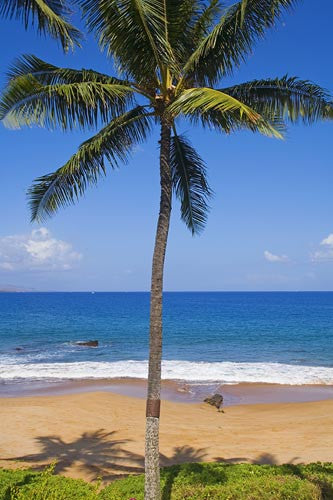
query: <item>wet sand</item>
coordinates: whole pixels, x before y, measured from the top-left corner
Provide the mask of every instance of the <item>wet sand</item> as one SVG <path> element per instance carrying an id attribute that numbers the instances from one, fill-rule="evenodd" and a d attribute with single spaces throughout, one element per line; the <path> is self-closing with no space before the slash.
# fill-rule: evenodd
<path id="1" fill-rule="evenodd" d="M 162 385 L 162 399 L 175 402 L 196 403 L 202 402 L 208 396 L 215 393 L 221 393 L 224 397 L 224 406 L 231 406 L 243 404 L 273 403 L 306 402 L 333 399 L 333 385 L 302 385 L 298 386 L 260 383 L 243 383 L 232 385 L 225 385 L 216 383 L 204 384 L 197 384 L 174 380 L 163 380 Z M 8 382 L 0 385 L 0 397 L 21 397 L 62 395 L 100 391 L 114 393 L 127 396 L 142 398 L 146 398 L 146 381 L 141 379 L 119 378 L 117 379 L 91 379 L 51 381 Z"/>
<path id="2" fill-rule="evenodd" d="M 57 459 L 57 473 L 93 480 L 100 476 L 107 481 L 132 473 L 142 472 L 144 445 L 144 411 L 145 403 L 143 399 L 106 392 L 87 392 L 74 394 L 12 398 L 0 398 L 1 425 L 0 452 L 0 467 L 32 466 L 39 467 Z M 212 461 L 274 463 L 294 463 L 333 460 L 333 400 L 299 403 L 273 403 L 229 406 L 222 413 L 203 403 L 190 404 L 163 400 L 161 420 L 161 459 L 162 465 L 191 461 Z M 256 389 L 252 386 L 251 391 L 255 393 Z"/>

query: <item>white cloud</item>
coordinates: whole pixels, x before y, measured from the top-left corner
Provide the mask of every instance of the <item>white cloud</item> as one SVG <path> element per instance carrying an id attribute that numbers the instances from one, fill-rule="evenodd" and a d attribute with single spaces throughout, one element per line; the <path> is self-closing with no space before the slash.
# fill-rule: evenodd
<path id="1" fill-rule="evenodd" d="M 72 245 L 64 241 L 55 239 L 45 227 L 33 231 L 29 234 L 22 234 L 6 236 L 0 239 L 0 269 L 10 271 L 14 271 L 18 270 L 23 271 L 47 271 L 66 270 L 70 269 L 82 258 L 81 254 L 73 250 Z"/>
<path id="2" fill-rule="evenodd" d="M 311 260 L 314 262 L 319 262 L 332 261 L 333 259 L 333 248 L 323 251 L 317 251 L 312 253 L 311 256 Z"/>
<path id="3" fill-rule="evenodd" d="M 321 245 L 325 245 L 328 246 L 333 247 L 333 233 L 332 233 L 328 235 L 328 237 L 322 240 Z"/>
<path id="4" fill-rule="evenodd" d="M 267 261 L 275 263 L 278 262 L 282 263 L 289 262 L 289 260 L 288 256 L 284 255 L 277 255 L 270 252 L 266 250 L 265 252 L 264 250 L 264 256 Z"/>
<path id="5" fill-rule="evenodd" d="M 143 147 L 140 145 L 134 145 L 132 148 L 132 153 L 135 154 L 139 153 L 143 153 L 144 151 Z"/>
<path id="6" fill-rule="evenodd" d="M 14 269 L 13 265 L 8 262 L 0 262 L 0 269 L 7 270 L 12 270 Z"/>
<path id="7" fill-rule="evenodd" d="M 321 246 L 326 247 L 322 250 L 318 250 L 312 253 L 311 256 L 311 260 L 314 262 L 319 262 L 332 261 L 333 259 L 333 233 L 330 233 L 327 237 L 322 240 L 320 244 Z"/>

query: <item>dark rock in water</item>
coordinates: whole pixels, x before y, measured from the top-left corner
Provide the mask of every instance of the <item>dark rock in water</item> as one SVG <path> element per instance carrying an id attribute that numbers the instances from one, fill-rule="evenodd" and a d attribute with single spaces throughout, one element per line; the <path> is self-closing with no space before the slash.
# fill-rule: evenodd
<path id="1" fill-rule="evenodd" d="M 223 396 L 220 394 L 214 394 L 212 397 L 208 397 L 204 399 L 204 403 L 205 402 L 217 408 L 219 410 L 223 403 Z"/>
<path id="2" fill-rule="evenodd" d="M 99 344 L 98 340 L 90 340 L 88 341 L 82 341 L 76 342 L 76 345 L 82 346 L 93 347 L 98 347 Z"/>
<path id="3" fill-rule="evenodd" d="M 22 351 L 25 350 L 21 347 L 17 347 L 16 346 L 15 351 Z"/>

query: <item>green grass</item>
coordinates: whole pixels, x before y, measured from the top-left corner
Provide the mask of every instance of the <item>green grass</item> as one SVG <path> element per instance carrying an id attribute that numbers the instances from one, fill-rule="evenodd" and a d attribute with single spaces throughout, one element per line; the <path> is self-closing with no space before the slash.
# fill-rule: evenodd
<path id="1" fill-rule="evenodd" d="M 163 469 L 161 474 L 162 500 L 299 500 L 333 500 L 333 463 L 320 463 L 305 465 L 287 465 L 279 466 L 239 464 L 235 465 L 220 463 L 193 463 L 173 466 Z M 143 476 L 130 476 L 126 479 L 114 481 L 102 490 L 99 484 L 92 485 L 80 480 L 75 480 L 52 474 L 52 467 L 42 472 L 34 472 L 30 470 L 10 470 L 0 469 L 0 500 L 128 500 L 132 498 L 143 500 Z"/>
<path id="2" fill-rule="evenodd" d="M 5 500 L 96 500 L 99 498 L 97 494 L 97 487 L 89 484 L 81 480 L 75 480 L 61 476 L 53 475 L 53 467 L 49 467 L 42 472 L 35 472 L 28 470 L 10 470 L 0 469 L 0 499 Z"/>

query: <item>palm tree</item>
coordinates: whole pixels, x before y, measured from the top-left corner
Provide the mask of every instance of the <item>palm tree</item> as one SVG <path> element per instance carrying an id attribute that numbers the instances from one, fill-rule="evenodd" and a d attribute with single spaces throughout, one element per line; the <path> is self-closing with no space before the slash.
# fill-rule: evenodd
<path id="1" fill-rule="evenodd" d="M 65 53 L 76 46 L 80 46 L 80 42 L 82 38 L 80 31 L 70 24 L 69 19 L 71 12 L 64 0 L 1 0 L 0 11 L 0 17 L 9 18 L 15 18 L 22 21 L 26 29 L 31 25 L 36 25 L 39 34 L 46 34 L 59 41 Z"/>
<path id="2" fill-rule="evenodd" d="M 199 233 L 205 225 L 211 193 L 206 177 L 206 165 L 187 138 L 178 132 L 179 117 L 226 134 L 243 129 L 279 138 L 283 137 L 285 123 L 299 120 L 308 123 L 333 117 L 333 107 L 330 96 L 322 89 L 311 82 L 288 76 L 252 81 L 223 88 L 219 83 L 245 60 L 255 43 L 281 16 L 284 10 L 293 6 L 295 0 L 242 0 L 224 9 L 218 0 L 76 0 L 81 7 L 87 30 L 95 35 L 101 49 L 113 60 L 118 71 L 117 77 L 86 69 L 79 70 L 59 68 L 32 55 L 20 57 L 12 67 L 0 106 L 0 116 L 7 126 L 16 127 L 38 125 L 66 130 L 75 128 L 86 129 L 102 126 L 99 132 L 81 144 L 76 153 L 60 169 L 36 179 L 29 191 L 32 221 L 42 221 L 62 207 L 74 203 L 85 191 L 88 185 L 95 184 L 106 172 L 107 163 L 113 168 L 127 161 L 134 146 L 145 140 L 154 125 L 160 127 L 160 203 L 152 265 L 150 319 L 150 343 L 147 403 L 146 409 L 145 500 L 160 499 L 159 472 L 159 432 L 162 338 L 162 302 L 164 262 L 168 236 L 173 192 L 180 202 L 181 217 L 193 234 Z"/>

